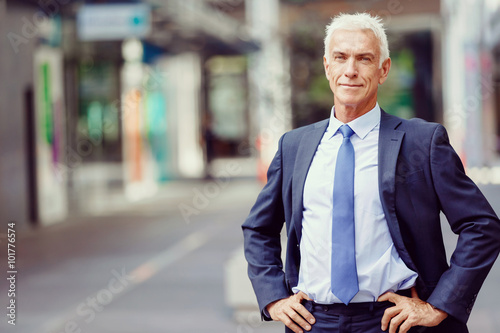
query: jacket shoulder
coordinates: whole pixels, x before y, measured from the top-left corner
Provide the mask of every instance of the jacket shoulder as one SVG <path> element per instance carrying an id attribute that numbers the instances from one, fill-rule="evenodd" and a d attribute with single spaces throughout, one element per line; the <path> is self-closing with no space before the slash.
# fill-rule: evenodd
<path id="1" fill-rule="evenodd" d="M 303 136 L 304 134 L 309 132 L 313 130 L 316 130 L 321 128 L 325 130 L 328 125 L 329 121 L 329 119 L 324 119 L 324 120 L 314 123 L 307 125 L 291 130 L 287 132 L 283 135 L 283 141 L 284 143 L 289 142 L 296 142 L 296 140 L 300 140 Z"/>
<path id="2" fill-rule="evenodd" d="M 406 119 L 391 115 L 383 111 L 382 117 L 382 121 L 388 123 L 397 124 L 394 129 L 405 131 L 407 135 L 415 135 L 419 137 L 431 135 L 435 132 L 438 127 L 445 128 L 440 124 L 435 122 L 431 122 L 418 118 Z"/>
<path id="3" fill-rule="evenodd" d="M 435 122 L 431 122 L 418 118 L 412 118 L 410 119 L 402 119 L 402 124 L 407 127 L 413 128 L 417 128 L 421 129 L 430 128 L 434 129 L 439 126 L 441 126 L 441 124 Z"/>

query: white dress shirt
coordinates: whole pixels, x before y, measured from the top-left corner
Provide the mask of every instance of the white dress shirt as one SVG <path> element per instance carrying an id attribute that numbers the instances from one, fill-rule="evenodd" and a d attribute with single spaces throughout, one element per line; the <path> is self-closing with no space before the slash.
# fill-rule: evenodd
<path id="1" fill-rule="evenodd" d="M 408 268 L 401 259 L 391 238 L 379 194 L 378 171 L 378 146 L 381 112 L 378 102 L 372 110 L 348 123 L 355 134 L 350 138 L 355 151 L 354 205 L 355 229 L 355 250 L 359 287 L 359 291 L 351 302 L 375 302 L 379 296 L 387 291 L 396 291 L 414 286 L 417 274 Z M 318 303 L 325 304 L 342 303 L 331 291 L 331 265 L 332 205 L 333 185 L 337 156 L 343 137 L 338 128 L 344 124 L 334 117 L 334 108 L 332 108 L 329 126 L 324 134 L 315 154 L 306 178 L 303 197 L 302 237 L 300 243 L 301 260 L 298 285 L 293 288 L 294 292 L 302 291 Z"/>

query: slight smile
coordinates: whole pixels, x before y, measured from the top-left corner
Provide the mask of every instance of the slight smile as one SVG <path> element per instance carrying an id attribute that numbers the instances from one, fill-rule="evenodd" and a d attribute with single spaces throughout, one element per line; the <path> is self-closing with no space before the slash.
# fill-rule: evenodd
<path id="1" fill-rule="evenodd" d="M 362 87 L 362 85 L 345 84 L 340 84 L 340 86 L 346 87 L 349 88 L 353 88 Z"/>

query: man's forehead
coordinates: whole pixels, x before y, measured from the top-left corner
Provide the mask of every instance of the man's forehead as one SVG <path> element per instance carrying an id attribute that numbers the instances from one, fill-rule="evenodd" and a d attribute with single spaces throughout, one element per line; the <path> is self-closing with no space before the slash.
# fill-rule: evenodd
<path id="1" fill-rule="evenodd" d="M 348 50 L 350 51 L 363 52 L 369 52 L 373 53 L 378 51 L 378 47 L 379 45 L 378 40 L 373 32 L 368 29 L 363 30 L 338 30 L 333 33 L 331 41 L 331 52 L 344 52 Z"/>

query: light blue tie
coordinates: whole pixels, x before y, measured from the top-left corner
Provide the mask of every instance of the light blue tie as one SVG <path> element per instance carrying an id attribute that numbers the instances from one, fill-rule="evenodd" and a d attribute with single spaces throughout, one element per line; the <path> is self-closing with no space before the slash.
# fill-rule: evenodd
<path id="1" fill-rule="evenodd" d="M 334 295 L 347 305 L 357 293 L 359 291 L 355 255 L 355 236 L 354 213 L 354 174 L 355 158 L 354 149 L 350 139 L 354 132 L 348 125 L 342 125 L 339 130 L 343 135 L 343 141 L 338 153 L 335 172 L 333 193 L 332 230 L 332 241 L 331 290 Z"/>

